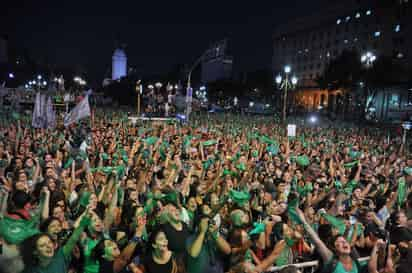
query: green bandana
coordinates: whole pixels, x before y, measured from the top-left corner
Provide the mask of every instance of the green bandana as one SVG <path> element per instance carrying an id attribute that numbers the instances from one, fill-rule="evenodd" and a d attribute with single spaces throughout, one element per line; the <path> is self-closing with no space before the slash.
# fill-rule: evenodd
<path id="1" fill-rule="evenodd" d="M 304 167 L 308 166 L 310 163 L 309 159 L 307 155 L 300 155 L 302 156 L 298 156 L 297 155 L 296 162 L 299 166 Z"/>
<path id="2" fill-rule="evenodd" d="M 242 191 L 230 190 L 229 195 L 230 198 L 237 204 L 242 207 L 243 206 L 250 200 L 250 195 L 248 192 L 244 191 Z"/>
<path id="3" fill-rule="evenodd" d="M 401 177 L 398 181 L 398 190 L 397 201 L 399 206 L 402 207 L 403 203 L 404 204 L 406 197 L 407 194 L 406 193 L 407 190 L 405 178 L 403 177 Z"/>
<path id="4" fill-rule="evenodd" d="M 265 227 L 266 227 L 265 223 L 262 222 L 258 223 L 260 222 L 257 222 L 253 223 L 253 225 L 254 228 L 248 233 L 250 237 L 251 236 L 256 234 L 260 234 L 264 232 L 265 232 Z"/>

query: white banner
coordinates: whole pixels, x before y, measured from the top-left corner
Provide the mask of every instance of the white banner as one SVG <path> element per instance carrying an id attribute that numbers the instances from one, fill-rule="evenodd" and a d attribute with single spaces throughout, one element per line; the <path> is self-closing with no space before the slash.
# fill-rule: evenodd
<path id="1" fill-rule="evenodd" d="M 88 99 L 88 95 L 86 95 L 84 99 L 81 101 L 65 116 L 64 121 L 64 126 L 68 126 L 78 121 L 79 120 L 91 115 L 90 107 Z"/>

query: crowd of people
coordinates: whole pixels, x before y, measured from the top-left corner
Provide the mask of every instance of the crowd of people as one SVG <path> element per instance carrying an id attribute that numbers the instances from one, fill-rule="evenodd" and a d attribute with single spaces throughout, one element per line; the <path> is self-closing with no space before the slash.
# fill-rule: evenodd
<path id="1" fill-rule="evenodd" d="M 412 258 L 412 159 L 399 136 L 373 128 L 343 128 L 338 126 L 299 128 L 295 137 L 288 137 L 284 127 L 271 117 L 249 117 L 225 114 L 205 117 L 193 117 L 190 124 L 144 122 L 131 125 L 121 112 L 96 110 L 92 121 L 88 119 L 66 128 L 62 126 L 52 130 L 30 128 L 30 118 L 1 112 L 0 127 L 0 245 L 0 271 L 7 272 L 62 273 L 66 272 L 103 273 L 121 272 L 148 273 L 215 273 L 266 272 L 279 265 L 281 272 L 298 273 L 297 263 L 318 260 L 318 272 L 346 273 L 411 272 Z M 365 262 L 358 257 L 368 257 Z"/>

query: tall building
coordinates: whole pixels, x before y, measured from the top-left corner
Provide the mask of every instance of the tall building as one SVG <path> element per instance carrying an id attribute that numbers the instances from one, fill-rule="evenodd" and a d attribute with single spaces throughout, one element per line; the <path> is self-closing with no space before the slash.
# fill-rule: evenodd
<path id="1" fill-rule="evenodd" d="M 299 79 L 300 88 L 316 88 L 315 79 L 323 72 L 330 60 L 337 57 L 344 49 L 356 49 L 360 54 L 370 50 L 377 56 L 390 56 L 412 68 L 412 42 L 411 6 L 408 0 L 384 0 L 380 1 L 370 0 L 346 0 L 344 1 L 325 1 L 324 8 L 317 13 L 279 26 L 275 29 L 273 37 L 273 52 L 272 67 L 275 76 L 286 64 L 291 65 L 293 72 Z M 320 98 L 314 98 L 313 105 L 320 104 Z"/>
<path id="2" fill-rule="evenodd" d="M 114 52 L 113 56 L 112 57 L 112 80 L 118 80 L 123 77 L 127 76 L 127 58 L 126 54 L 124 50 L 120 48 L 117 48 Z"/>
<path id="3" fill-rule="evenodd" d="M 0 36 L 0 63 L 7 63 L 8 61 L 8 42 L 6 37 L 4 36 Z"/>
<path id="4" fill-rule="evenodd" d="M 201 79 L 202 83 L 207 83 L 223 79 L 232 79 L 232 71 L 233 61 L 232 57 L 228 55 L 228 40 L 223 40 L 214 44 L 208 48 L 203 56 L 201 66 Z"/>

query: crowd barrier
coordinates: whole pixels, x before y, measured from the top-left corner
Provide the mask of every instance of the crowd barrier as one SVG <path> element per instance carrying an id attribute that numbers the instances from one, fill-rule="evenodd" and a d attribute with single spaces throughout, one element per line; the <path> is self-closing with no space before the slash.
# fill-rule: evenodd
<path id="1" fill-rule="evenodd" d="M 294 264 L 287 265 L 281 266 L 275 266 L 270 268 L 265 272 L 267 273 L 278 272 L 285 268 L 289 266 L 294 266 L 299 269 L 303 269 L 301 271 L 306 273 L 311 272 L 309 273 L 314 273 L 317 268 L 319 264 L 320 263 L 316 260 L 317 261 L 312 261 Z M 357 259 L 360 262 L 364 262 L 369 260 L 371 258 L 369 257 L 365 257 Z"/>
<path id="2" fill-rule="evenodd" d="M 163 122 L 174 121 L 178 120 L 175 118 L 171 118 L 153 117 L 128 117 L 128 118 L 132 123 L 136 123 L 138 121 L 136 120 L 146 121 Z"/>

